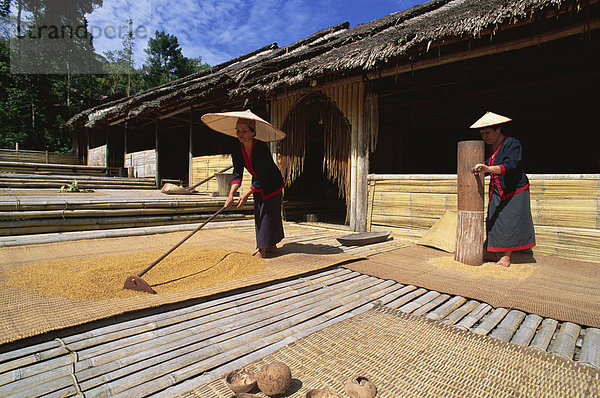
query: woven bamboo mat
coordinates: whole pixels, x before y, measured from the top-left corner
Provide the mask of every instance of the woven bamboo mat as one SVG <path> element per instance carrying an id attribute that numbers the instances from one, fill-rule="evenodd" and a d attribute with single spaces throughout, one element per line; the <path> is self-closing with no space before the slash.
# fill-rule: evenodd
<path id="1" fill-rule="evenodd" d="M 280 360 L 291 367 L 293 382 L 285 397 L 303 397 L 312 388 L 327 389 L 344 395 L 343 384 L 353 376 L 365 376 L 376 384 L 378 397 L 542 397 L 587 397 L 600 395 L 600 373 L 596 370 L 531 349 L 509 344 L 493 338 L 476 334 L 421 317 L 417 317 L 384 307 L 380 307 L 334 325 L 299 340 L 248 366 L 256 372 L 265 364 Z M 227 388 L 222 377 L 190 393 L 184 397 L 231 397 L 232 393 Z M 267 397 L 261 393 L 256 393 L 260 397 Z"/>
<path id="2" fill-rule="evenodd" d="M 493 263 L 487 263 L 479 267 L 473 267 L 453 262 L 453 255 L 430 248 L 415 245 L 410 247 L 375 255 L 367 259 L 344 266 L 356 271 L 385 279 L 392 279 L 404 284 L 410 284 L 432 290 L 482 301 L 496 307 L 517 309 L 542 316 L 589 326 L 600 327 L 600 263 L 594 263 L 563 259 L 551 256 L 531 255 L 513 253 L 513 264 L 508 268 L 498 266 Z"/>
<path id="3" fill-rule="evenodd" d="M 186 291 L 152 295 L 145 293 L 136 293 L 134 297 L 114 298 L 92 301 L 75 300 L 55 295 L 48 296 L 26 289 L 7 286 L 7 280 L 3 275 L 4 271 L 52 260 L 84 258 L 143 252 L 154 249 L 168 250 L 190 232 L 189 231 L 158 235 L 99 239 L 7 248 L 0 249 L 0 344 L 31 336 L 112 316 L 131 311 L 208 296 L 241 288 L 258 285 L 329 267 L 356 259 L 331 246 L 291 243 L 284 243 L 278 256 L 268 260 L 264 268 L 258 273 L 205 287 Z M 198 232 L 183 245 L 251 252 L 255 250 L 255 236 L 228 229 L 211 229 Z M 128 275 L 135 275 L 143 269 L 131 269 Z M 87 281 L 80 281 L 81 289 L 85 289 Z"/>

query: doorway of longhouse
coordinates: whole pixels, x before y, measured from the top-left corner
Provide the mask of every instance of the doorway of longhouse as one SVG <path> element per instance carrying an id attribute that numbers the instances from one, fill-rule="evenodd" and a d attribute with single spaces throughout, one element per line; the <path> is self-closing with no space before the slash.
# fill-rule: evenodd
<path id="1" fill-rule="evenodd" d="M 345 224 L 347 215 L 346 194 L 348 183 L 348 158 L 350 143 L 350 127 L 345 117 L 332 101 L 322 94 L 312 94 L 303 98 L 291 109 L 282 126 L 288 137 L 279 144 L 280 163 L 285 181 L 283 212 L 285 220 L 298 222 L 307 221 L 340 224 Z"/>

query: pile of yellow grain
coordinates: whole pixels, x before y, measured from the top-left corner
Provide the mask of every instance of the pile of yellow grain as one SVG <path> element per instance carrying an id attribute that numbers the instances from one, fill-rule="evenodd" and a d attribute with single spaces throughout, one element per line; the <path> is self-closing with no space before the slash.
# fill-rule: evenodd
<path id="1" fill-rule="evenodd" d="M 513 264 L 509 267 L 498 266 L 495 262 L 486 262 L 480 266 L 473 266 L 464 264 L 454 260 L 453 256 L 434 257 L 428 262 L 432 265 L 438 268 L 456 271 L 464 273 L 466 277 L 475 278 L 487 278 L 502 279 L 523 280 L 530 276 L 536 268 L 534 264 Z"/>
<path id="2" fill-rule="evenodd" d="M 122 289 L 125 279 L 131 275 L 136 275 L 165 253 L 165 249 L 100 257 L 58 260 L 19 267 L 6 271 L 3 276 L 8 286 L 30 290 L 45 296 L 59 296 L 76 300 L 99 300 L 120 297 L 130 297 L 148 293 Z M 223 249 L 210 249 L 192 246 L 181 246 L 141 277 L 158 293 L 166 293 L 186 291 L 210 286 L 236 279 L 260 272 L 268 261 L 256 257 L 247 252 L 232 251 Z"/>

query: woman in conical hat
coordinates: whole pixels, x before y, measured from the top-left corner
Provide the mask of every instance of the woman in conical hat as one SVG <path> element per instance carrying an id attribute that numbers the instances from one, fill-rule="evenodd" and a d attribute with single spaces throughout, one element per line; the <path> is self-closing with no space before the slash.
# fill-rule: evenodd
<path id="1" fill-rule="evenodd" d="M 487 252 L 486 259 L 496 261 L 498 265 L 508 267 L 511 263 L 511 255 L 513 251 L 530 249 L 535 246 L 535 236 L 530 207 L 529 181 L 523 170 L 521 159 L 522 155 L 521 143 L 517 139 L 505 135 L 501 129 L 511 119 L 488 111 L 484 116 L 477 120 L 470 128 L 479 129 L 482 137 L 489 147 L 489 154 L 485 164 L 478 164 L 474 166 L 474 173 L 485 173 L 490 175 L 489 200 L 486 222 L 487 238 L 485 244 Z"/>
<path id="2" fill-rule="evenodd" d="M 250 195 L 253 195 L 254 203 L 255 227 L 258 252 L 254 254 L 260 257 L 266 257 L 268 252 L 273 252 L 277 250 L 277 244 L 283 239 L 284 235 L 281 213 L 282 191 L 284 183 L 281 173 L 273 160 L 270 150 L 265 142 L 278 140 L 286 137 L 284 133 L 250 111 L 238 112 L 210 113 L 202 116 L 202 121 L 213 130 L 236 137 L 240 143 L 232 149 L 233 172 L 230 191 L 225 203 L 226 208 L 232 206 L 234 202 L 234 195 L 242 184 L 243 172 L 245 167 L 253 177 L 250 189 L 239 197 L 237 204 L 238 208 L 245 204 Z"/>

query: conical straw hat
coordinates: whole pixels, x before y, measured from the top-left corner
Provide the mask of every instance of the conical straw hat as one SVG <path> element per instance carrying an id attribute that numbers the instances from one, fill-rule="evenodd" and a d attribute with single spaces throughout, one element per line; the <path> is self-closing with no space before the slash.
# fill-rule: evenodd
<path id="1" fill-rule="evenodd" d="M 504 123 L 511 121 L 512 119 L 488 111 L 479 119 L 472 125 L 469 127 L 474 129 L 487 127 Z"/>
<path id="2" fill-rule="evenodd" d="M 286 134 L 250 111 L 249 109 L 245 111 L 238 111 L 218 113 L 208 113 L 203 115 L 201 119 L 208 127 L 218 132 L 235 137 L 237 137 L 235 128 L 239 118 L 254 120 L 255 122 L 256 139 L 267 142 L 276 141 L 285 138 Z"/>

